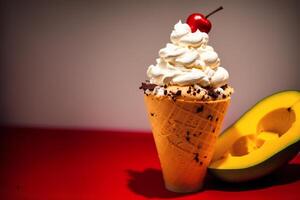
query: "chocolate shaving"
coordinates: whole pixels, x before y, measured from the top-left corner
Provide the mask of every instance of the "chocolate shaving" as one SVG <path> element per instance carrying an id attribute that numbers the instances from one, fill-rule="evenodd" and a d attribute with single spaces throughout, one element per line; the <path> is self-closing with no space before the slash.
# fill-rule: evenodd
<path id="1" fill-rule="evenodd" d="M 181 94 L 181 90 L 178 90 L 175 94 L 176 96 L 180 96 Z"/>
<path id="2" fill-rule="evenodd" d="M 170 95 L 173 101 L 176 101 L 176 97 L 181 95 L 181 90 L 177 90 L 179 91 L 175 91 L 177 92 L 175 93 L 171 91 L 170 90 L 171 95 Z M 168 93 L 168 95 L 169 95 L 169 94 Z"/>
<path id="3" fill-rule="evenodd" d="M 148 88 L 148 90 L 153 91 L 156 86 L 157 86 L 159 85 L 148 83 L 142 82 L 142 85 L 138 88 L 144 90 L 145 92 Z"/>
<path id="4" fill-rule="evenodd" d="M 220 87 L 223 89 L 224 90 L 229 86 L 226 84 Z"/>
<path id="5" fill-rule="evenodd" d="M 218 95 L 214 90 L 208 90 L 208 95 L 212 97 L 214 99 L 215 99 L 219 96 Z"/>
<path id="6" fill-rule="evenodd" d="M 202 87 L 205 89 L 208 91 L 208 90 L 212 90 L 214 88 L 211 86 Z"/>

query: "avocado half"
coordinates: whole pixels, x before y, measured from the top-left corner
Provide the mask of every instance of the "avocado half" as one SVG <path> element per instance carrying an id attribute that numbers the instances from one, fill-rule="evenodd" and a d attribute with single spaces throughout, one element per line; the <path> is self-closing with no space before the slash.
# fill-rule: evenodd
<path id="1" fill-rule="evenodd" d="M 225 181 L 232 182 L 241 182 L 256 179 L 271 173 L 290 161 L 300 150 L 300 91 L 284 91 L 265 98 L 248 111 L 238 120 L 234 124 L 224 131 L 218 139 L 213 157 L 208 169 L 210 173 Z"/>

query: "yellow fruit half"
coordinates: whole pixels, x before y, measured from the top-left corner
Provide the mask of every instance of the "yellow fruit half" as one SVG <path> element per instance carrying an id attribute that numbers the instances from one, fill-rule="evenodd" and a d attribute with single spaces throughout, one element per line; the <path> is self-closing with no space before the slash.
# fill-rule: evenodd
<path id="1" fill-rule="evenodd" d="M 300 148 L 300 91 L 285 91 L 269 96 L 262 100 L 247 112 L 221 135 L 218 139 L 213 158 L 209 166 L 209 171 L 222 180 L 232 182 L 239 182 L 251 180 L 267 175 L 288 162 L 299 152 Z"/>

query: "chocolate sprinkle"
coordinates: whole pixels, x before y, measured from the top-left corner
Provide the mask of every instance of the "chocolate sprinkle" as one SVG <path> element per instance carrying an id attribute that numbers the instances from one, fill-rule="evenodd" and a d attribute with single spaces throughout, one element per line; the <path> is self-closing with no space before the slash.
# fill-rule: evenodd
<path id="1" fill-rule="evenodd" d="M 190 142 L 190 132 L 188 131 L 187 130 L 185 139 L 189 142 Z"/>
<path id="2" fill-rule="evenodd" d="M 193 92 L 194 97 L 196 94 L 196 92 Z"/>
<path id="3" fill-rule="evenodd" d="M 220 119 L 217 117 L 216 120 L 216 122 Z"/>
<path id="4" fill-rule="evenodd" d="M 190 138 L 191 137 L 187 136 L 184 138 L 189 142 L 190 142 Z"/>
<path id="5" fill-rule="evenodd" d="M 199 153 L 194 153 L 195 157 L 194 155 L 194 160 L 197 162 L 199 162 Z"/>
<path id="6" fill-rule="evenodd" d="M 202 107 L 198 107 L 196 111 L 196 113 L 202 112 L 204 108 L 204 106 L 200 106 Z"/>
<path id="7" fill-rule="evenodd" d="M 191 88 L 190 85 L 187 91 L 188 94 L 192 93 L 191 92 Z"/>
<path id="8" fill-rule="evenodd" d="M 167 95 L 167 90 L 164 90 L 164 95 Z"/>
<path id="9" fill-rule="evenodd" d="M 289 113 L 291 111 L 291 107 L 290 107 L 286 110 L 288 110 Z"/>
<path id="10" fill-rule="evenodd" d="M 208 119 L 211 121 L 213 120 L 213 117 L 210 113 L 207 118 Z"/>
<path id="11" fill-rule="evenodd" d="M 197 91 L 198 95 L 199 94 L 201 90 L 199 88 Z"/>
<path id="12" fill-rule="evenodd" d="M 154 113 L 150 113 L 151 116 L 154 116 Z"/>

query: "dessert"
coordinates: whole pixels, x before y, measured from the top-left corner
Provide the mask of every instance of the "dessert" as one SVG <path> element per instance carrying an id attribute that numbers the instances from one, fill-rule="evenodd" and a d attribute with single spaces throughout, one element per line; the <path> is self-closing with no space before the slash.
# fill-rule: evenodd
<path id="1" fill-rule="evenodd" d="M 220 60 L 217 54 L 212 47 L 208 45 L 208 34 L 199 30 L 192 31 L 191 24 L 183 23 L 180 20 L 174 27 L 170 37 L 171 42 L 159 51 L 159 57 L 156 61 L 156 65 L 150 65 L 147 71 L 148 80 L 142 83 L 141 89 L 144 91 L 144 98 L 147 109 L 150 122 L 161 165 L 166 188 L 169 190 L 177 192 L 194 192 L 201 189 L 206 172 L 207 167 L 212 157 L 214 148 L 233 90 L 228 84 L 229 75 L 226 69 L 220 66 Z M 193 29 L 200 24 L 196 25 Z"/>

